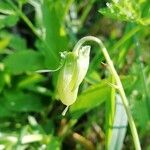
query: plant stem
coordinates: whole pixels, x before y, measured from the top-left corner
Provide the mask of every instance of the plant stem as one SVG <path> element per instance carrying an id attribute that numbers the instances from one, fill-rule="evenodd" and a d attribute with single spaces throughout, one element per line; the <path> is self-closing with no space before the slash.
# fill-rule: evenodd
<path id="1" fill-rule="evenodd" d="M 83 44 L 88 41 L 93 41 L 97 43 L 100 47 L 107 62 L 109 66 L 110 71 L 112 74 L 112 75 L 114 78 L 118 88 L 117 88 L 120 95 L 122 99 L 123 104 L 125 108 L 127 114 L 130 127 L 133 138 L 134 143 L 135 147 L 136 150 L 141 150 L 141 148 L 139 138 L 138 136 L 136 127 L 131 113 L 129 107 L 128 101 L 124 90 L 120 79 L 119 76 L 116 71 L 113 64 L 112 60 L 111 60 L 106 48 L 105 47 L 101 40 L 95 37 L 91 36 L 87 36 L 82 38 L 77 42 L 77 43 L 74 48 L 73 51 L 76 51 L 74 52 L 78 53 L 79 49 L 82 45 Z"/>
<path id="2" fill-rule="evenodd" d="M 88 150 L 94 150 L 95 148 L 92 142 L 87 139 L 81 135 L 77 133 L 73 133 L 73 138 L 76 139 L 74 140 L 79 142 Z"/>

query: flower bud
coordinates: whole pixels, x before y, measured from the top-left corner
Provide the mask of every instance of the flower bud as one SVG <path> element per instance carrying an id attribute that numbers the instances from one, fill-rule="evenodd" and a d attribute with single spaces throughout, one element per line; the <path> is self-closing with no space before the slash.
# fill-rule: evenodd
<path id="1" fill-rule="evenodd" d="M 90 46 L 84 46 L 76 52 L 75 51 L 66 53 L 65 56 L 64 64 L 62 68 L 60 70 L 58 78 L 57 86 L 57 90 L 59 98 L 62 102 L 63 104 L 67 106 L 71 105 L 76 101 L 78 92 L 79 86 L 83 80 L 87 72 L 89 64 Z"/>

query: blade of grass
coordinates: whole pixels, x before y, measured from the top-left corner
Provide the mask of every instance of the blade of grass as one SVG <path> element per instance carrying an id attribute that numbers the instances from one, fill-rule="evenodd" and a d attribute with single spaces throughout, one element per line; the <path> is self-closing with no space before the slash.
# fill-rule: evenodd
<path id="1" fill-rule="evenodd" d="M 113 125 L 114 120 L 115 106 L 115 90 L 116 92 L 115 88 L 111 88 L 111 96 L 110 100 L 107 100 L 106 103 L 106 149 L 108 149 L 112 135 L 112 128 L 111 128 Z M 111 77 L 111 83 L 114 84 L 115 84 L 115 80 L 114 77 Z"/>
<path id="2" fill-rule="evenodd" d="M 83 12 L 80 18 L 80 27 L 79 27 L 80 29 L 83 25 L 87 17 L 87 16 L 92 8 L 93 4 L 95 1 L 96 0 L 93 0 L 89 1 L 89 2 L 83 11 Z"/>
<path id="3" fill-rule="evenodd" d="M 122 45 L 136 33 L 142 28 L 140 26 L 136 26 L 136 27 L 131 30 L 131 31 L 127 33 L 117 42 L 116 43 L 111 49 L 111 51 L 115 51 L 117 49 Z"/>

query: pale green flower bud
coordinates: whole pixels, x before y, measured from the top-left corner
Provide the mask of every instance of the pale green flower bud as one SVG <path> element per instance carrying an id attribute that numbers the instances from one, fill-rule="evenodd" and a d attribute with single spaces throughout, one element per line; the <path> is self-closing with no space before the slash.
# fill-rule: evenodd
<path id="1" fill-rule="evenodd" d="M 63 104 L 67 106 L 71 105 L 76 101 L 78 92 L 79 86 L 83 80 L 87 72 L 89 65 L 90 46 L 84 46 L 76 52 L 76 51 L 66 53 L 65 56 L 64 64 L 62 68 L 61 67 L 59 75 L 58 77 L 57 90 L 59 98 L 62 102 Z"/>

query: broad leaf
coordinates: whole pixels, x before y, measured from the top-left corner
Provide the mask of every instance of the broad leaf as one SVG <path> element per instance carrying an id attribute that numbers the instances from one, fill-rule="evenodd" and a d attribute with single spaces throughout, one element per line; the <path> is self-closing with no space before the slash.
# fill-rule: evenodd
<path id="1" fill-rule="evenodd" d="M 43 107 L 42 106 L 41 101 L 39 97 L 33 94 L 20 92 L 21 91 L 8 91 L 4 93 L 5 101 L 3 103 L 7 109 L 12 111 L 19 112 L 39 112 L 41 111 Z"/>
<path id="2" fill-rule="evenodd" d="M 54 1 L 56 2 L 50 1 L 36 2 L 32 0 L 28 1 L 35 7 L 36 17 L 35 17 L 37 25 L 36 23 L 36 25 L 39 30 L 40 35 L 41 33 L 41 38 L 42 38 L 44 42 L 38 41 L 37 42 L 37 48 L 42 51 L 45 56 L 46 59 L 45 60 L 46 67 L 50 68 L 51 69 L 57 68 L 57 67 L 59 64 L 59 52 L 62 51 L 66 50 L 67 40 L 66 33 L 65 29 L 62 24 L 63 20 L 62 21 L 62 16 L 64 12 L 64 8 L 61 1 Z"/>
<path id="3" fill-rule="evenodd" d="M 39 53 L 31 50 L 27 50 L 25 51 L 19 51 L 21 52 L 14 53 L 10 55 L 4 60 L 4 65 L 5 63 L 6 68 L 10 73 L 15 74 L 19 74 L 25 72 L 31 71 L 35 71 L 39 69 L 44 68 L 43 63 L 43 59 L 44 59 L 42 55 Z"/>
<path id="4" fill-rule="evenodd" d="M 106 81 L 102 81 L 100 84 L 94 85 L 93 85 L 90 87 L 79 96 L 75 103 L 71 106 L 70 111 L 72 118 L 78 118 L 83 114 L 96 107 L 103 103 L 104 101 L 109 99 L 110 97 L 110 87 L 104 82 Z"/>

